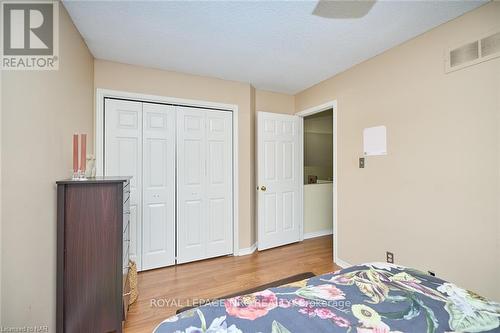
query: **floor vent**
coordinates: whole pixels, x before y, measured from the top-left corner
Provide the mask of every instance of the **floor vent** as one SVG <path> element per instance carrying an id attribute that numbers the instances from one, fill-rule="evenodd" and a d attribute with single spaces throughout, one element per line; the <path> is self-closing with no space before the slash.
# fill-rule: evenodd
<path id="1" fill-rule="evenodd" d="M 461 45 L 457 47 L 451 48 L 446 52 L 445 71 L 447 73 L 480 63 L 500 56 L 500 31 L 480 39 Z"/>

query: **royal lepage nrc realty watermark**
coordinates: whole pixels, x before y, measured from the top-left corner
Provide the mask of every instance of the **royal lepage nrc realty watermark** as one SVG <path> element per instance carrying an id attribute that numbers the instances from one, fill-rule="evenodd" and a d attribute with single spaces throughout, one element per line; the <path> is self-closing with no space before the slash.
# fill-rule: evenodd
<path id="1" fill-rule="evenodd" d="M 57 70 L 59 63 L 59 5 L 58 1 L 1 1 L 1 10 L 0 14 L 1 20 L 1 58 L 0 69 L 5 70 Z"/>

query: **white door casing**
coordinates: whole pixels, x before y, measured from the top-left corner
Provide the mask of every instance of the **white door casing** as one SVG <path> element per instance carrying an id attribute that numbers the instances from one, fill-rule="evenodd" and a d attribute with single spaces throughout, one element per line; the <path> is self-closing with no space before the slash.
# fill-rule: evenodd
<path id="1" fill-rule="evenodd" d="M 351 265 L 339 258 L 338 251 L 339 230 L 338 229 L 338 183 L 339 179 L 337 175 L 338 143 L 338 136 L 337 103 L 336 99 L 323 104 L 309 108 L 295 114 L 301 118 L 303 123 L 304 117 L 331 109 L 333 110 L 333 171 L 333 227 L 333 249 L 332 247 L 334 262 L 338 265 L 345 268 Z M 303 156 L 303 142 L 302 140 L 301 152 Z M 302 185 L 301 187 L 303 192 L 304 185 Z M 303 132 L 302 128 L 301 132 Z"/>
<path id="2" fill-rule="evenodd" d="M 143 103 L 143 147 L 142 151 L 143 171 L 143 198 L 142 241 L 142 270 L 151 269 L 173 265 L 175 261 L 175 142 L 176 138 L 175 131 L 175 107 L 161 104 Z"/>
<path id="3" fill-rule="evenodd" d="M 123 176 L 131 176 L 130 187 L 130 240 L 129 255 L 130 259 L 136 262 L 139 270 L 142 268 L 142 246 L 141 242 L 142 238 L 142 159 L 142 103 L 138 102 L 109 99 L 105 99 L 105 133 L 104 148 L 105 152 L 104 169 L 104 175 Z"/>
<path id="4" fill-rule="evenodd" d="M 301 190 L 302 176 L 300 172 L 301 159 L 300 155 L 301 133 L 301 123 L 300 118 L 296 116 L 262 112 L 258 112 L 257 127 L 257 151 L 258 219 L 258 249 L 263 250 L 299 241 L 301 237 L 301 230 L 303 222 Z"/>
<path id="5" fill-rule="evenodd" d="M 232 113 L 221 111 L 204 110 L 196 108 L 184 107 L 177 107 L 177 259 L 178 264 L 232 253 L 232 225 L 233 219 L 232 204 Z"/>

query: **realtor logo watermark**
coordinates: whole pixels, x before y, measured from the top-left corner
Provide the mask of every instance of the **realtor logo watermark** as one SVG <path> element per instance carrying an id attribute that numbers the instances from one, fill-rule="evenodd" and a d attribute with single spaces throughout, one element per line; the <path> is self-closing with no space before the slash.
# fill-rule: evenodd
<path id="1" fill-rule="evenodd" d="M 0 68 L 4 70 L 58 70 L 59 57 L 58 53 L 59 49 L 58 27 L 59 17 L 58 1 L 1 1 L 1 18 L 2 24 L 1 43 L 2 47 L 1 52 L 1 64 Z"/>

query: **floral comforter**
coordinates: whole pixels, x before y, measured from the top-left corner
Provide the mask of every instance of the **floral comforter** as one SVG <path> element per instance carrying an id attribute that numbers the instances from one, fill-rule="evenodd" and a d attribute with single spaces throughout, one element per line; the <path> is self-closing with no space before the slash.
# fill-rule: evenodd
<path id="1" fill-rule="evenodd" d="M 413 269 L 382 263 L 372 263 L 357 266 L 264 291 L 214 302 L 182 313 L 167 319 L 155 329 L 155 333 L 190 333 L 205 332 L 209 333 L 270 332 L 274 333 L 339 332 L 365 333 L 372 332 L 500 332 L 500 304 L 484 298 L 472 292 L 460 288 L 453 284 Z"/>

